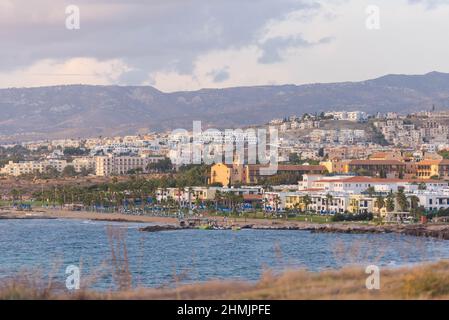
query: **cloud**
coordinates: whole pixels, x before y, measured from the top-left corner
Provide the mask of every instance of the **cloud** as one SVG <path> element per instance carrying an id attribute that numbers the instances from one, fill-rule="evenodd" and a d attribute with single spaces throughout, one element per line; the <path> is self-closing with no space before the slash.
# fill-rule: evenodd
<path id="1" fill-rule="evenodd" d="M 80 8 L 81 30 L 66 30 L 65 25 L 65 7 L 74 1 L 39 0 L 39 4 L 30 5 L 29 0 L 3 0 L 0 12 L 0 38 L 2 42 L 0 53 L 0 72 L 11 72 L 18 68 L 26 68 L 44 59 L 65 60 L 81 57 L 87 57 L 101 61 L 120 59 L 132 69 L 119 79 L 124 83 L 137 84 L 154 72 L 175 72 L 181 74 L 191 74 L 198 57 L 210 51 L 245 47 L 257 41 L 260 30 L 270 21 L 283 18 L 292 11 L 306 9 L 316 5 L 314 1 L 306 0 L 253 0 L 249 1 L 231 0 L 206 1 L 202 0 L 79 0 L 75 2 Z"/>
<path id="2" fill-rule="evenodd" d="M 259 63 L 266 64 L 276 63 L 283 61 L 282 53 L 289 49 L 307 48 L 315 46 L 321 44 L 329 43 L 333 39 L 330 37 L 323 38 L 316 42 L 310 42 L 304 39 L 299 35 L 294 36 L 284 37 L 277 37 L 271 38 L 265 41 L 260 47 L 262 51 L 262 55 L 258 59 Z"/>
<path id="3" fill-rule="evenodd" d="M 408 3 L 411 4 L 421 4 L 425 5 L 428 9 L 434 9 L 442 5 L 449 5 L 449 0 L 408 0 Z"/>
<path id="4" fill-rule="evenodd" d="M 230 74 L 228 70 L 229 68 L 230 67 L 225 67 L 225 68 L 217 70 L 213 70 L 206 75 L 210 77 L 211 77 L 213 82 L 216 83 L 220 83 L 225 81 L 229 79 L 230 78 Z"/>
<path id="5" fill-rule="evenodd" d="M 121 75 L 130 71 L 130 69 L 124 62 L 119 59 L 114 59 L 101 61 L 91 58 L 75 58 L 61 61 L 50 59 L 41 60 L 27 67 L 7 72 L 0 73 L 0 87 L 9 87 L 34 86 L 37 80 L 40 86 L 48 86 L 58 84 L 79 84 L 108 85 L 117 83 Z"/>
<path id="6" fill-rule="evenodd" d="M 449 47 L 441 38 L 441 31 L 449 28 L 449 0 L 375 0 L 381 11 L 381 30 L 371 31 L 366 29 L 366 6 L 373 4 L 370 0 L 112 0 L 0 0 L 0 87 L 52 85 L 74 83 L 136 85 L 153 85 L 162 91 L 193 90 L 205 87 L 221 87 L 293 83 L 298 84 L 316 82 L 357 81 L 392 73 L 425 73 L 431 70 L 449 72 Z M 81 30 L 70 31 L 65 28 L 66 5 L 79 5 L 81 17 Z"/>

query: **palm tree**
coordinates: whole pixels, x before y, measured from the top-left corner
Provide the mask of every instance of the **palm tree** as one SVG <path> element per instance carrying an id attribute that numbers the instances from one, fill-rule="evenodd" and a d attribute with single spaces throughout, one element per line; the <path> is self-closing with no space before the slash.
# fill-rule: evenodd
<path id="1" fill-rule="evenodd" d="M 273 200 L 275 207 L 275 211 L 278 212 L 279 208 L 280 203 L 281 205 L 281 200 L 279 196 L 280 195 L 275 195 L 274 199 Z"/>
<path id="2" fill-rule="evenodd" d="M 370 197 L 374 197 L 373 196 L 375 193 L 375 188 L 372 186 L 368 187 L 365 191 Z"/>
<path id="3" fill-rule="evenodd" d="M 310 204 L 312 203 L 312 200 L 310 196 L 309 195 L 305 195 L 302 200 L 303 203 L 305 207 L 305 211 L 307 212 Z"/>
<path id="4" fill-rule="evenodd" d="M 413 195 L 409 197 L 410 203 L 410 207 L 411 207 L 410 211 L 413 215 L 415 220 L 417 219 L 418 211 L 419 211 L 418 208 L 420 200 L 416 195 Z"/>
<path id="5" fill-rule="evenodd" d="M 178 187 L 178 196 L 179 210 L 181 210 L 181 194 L 184 190 L 184 188 L 182 187 Z"/>
<path id="6" fill-rule="evenodd" d="M 190 210 L 192 208 L 191 203 L 192 203 L 191 199 L 193 191 L 193 189 L 190 185 L 190 187 L 188 187 L 188 206 Z"/>
<path id="7" fill-rule="evenodd" d="M 410 206 L 412 210 L 416 210 L 418 208 L 420 200 L 416 195 L 413 195 L 409 197 L 410 202 Z"/>
<path id="8" fill-rule="evenodd" d="M 16 189 L 12 189 L 10 192 L 10 194 L 13 200 L 15 201 L 19 199 L 20 195 L 20 190 Z"/>
<path id="9" fill-rule="evenodd" d="M 401 210 L 402 211 L 404 212 L 408 210 L 409 206 L 409 204 L 406 196 L 402 190 L 399 190 L 396 194 L 396 200 Z"/>
<path id="10" fill-rule="evenodd" d="M 217 190 L 214 196 L 215 206 L 215 210 L 218 211 L 218 206 L 219 204 L 223 199 L 221 191 Z"/>
<path id="11" fill-rule="evenodd" d="M 231 197 L 231 192 L 225 192 L 223 196 L 223 200 L 224 206 L 228 209 L 230 209 Z"/>
<path id="12" fill-rule="evenodd" d="M 387 198 L 385 205 L 388 212 L 391 212 L 395 210 L 395 206 L 394 195 L 391 193 L 390 193 Z"/>
<path id="13" fill-rule="evenodd" d="M 262 203 L 263 211 L 266 212 L 266 208 L 268 203 L 269 203 L 268 199 L 265 197 L 262 198 Z M 264 215 L 265 217 L 265 214 Z"/>
<path id="14" fill-rule="evenodd" d="M 329 206 L 330 204 L 333 200 L 333 196 L 329 193 L 327 193 L 326 196 L 326 212 L 329 213 Z"/>
<path id="15" fill-rule="evenodd" d="M 237 207 L 241 208 L 241 204 L 245 203 L 244 202 L 244 200 L 243 195 L 242 195 L 238 194 L 240 195 L 234 195 L 234 198 L 235 210 Z"/>
<path id="16" fill-rule="evenodd" d="M 375 205 L 378 209 L 379 211 L 383 208 L 385 207 L 385 200 L 383 196 L 379 195 L 379 197 L 378 195 L 375 201 Z"/>
<path id="17" fill-rule="evenodd" d="M 203 203 L 201 199 L 198 197 L 195 199 L 195 207 L 196 205 L 197 209 L 200 209 L 200 207 Z"/>
<path id="18" fill-rule="evenodd" d="M 299 202 L 295 202 L 293 206 L 293 208 L 296 214 L 298 214 L 300 210 L 299 211 L 300 207 L 300 203 Z"/>

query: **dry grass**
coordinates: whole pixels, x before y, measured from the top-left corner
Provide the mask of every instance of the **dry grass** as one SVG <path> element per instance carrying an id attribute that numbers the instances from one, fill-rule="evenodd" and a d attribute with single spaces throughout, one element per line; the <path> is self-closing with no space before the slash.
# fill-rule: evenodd
<path id="1" fill-rule="evenodd" d="M 328 271 L 317 273 L 308 272 L 303 270 L 289 271 L 277 276 L 267 271 L 257 283 L 229 281 L 213 281 L 202 283 L 184 285 L 174 288 L 152 289 L 142 288 L 105 292 L 94 292 L 83 288 L 73 293 L 69 293 L 63 289 L 61 285 L 37 281 L 32 277 L 27 276 L 8 280 L 0 285 L 0 299 L 184 299 L 188 300 L 199 299 L 284 299 L 290 300 L 303 299 L 449 299 L 449 261 L 407 268 L 381 270 L 381 290 L 366 290 L 365 281 L 368 276 L 361 267 L 351 267 L 340 270 Z"/>

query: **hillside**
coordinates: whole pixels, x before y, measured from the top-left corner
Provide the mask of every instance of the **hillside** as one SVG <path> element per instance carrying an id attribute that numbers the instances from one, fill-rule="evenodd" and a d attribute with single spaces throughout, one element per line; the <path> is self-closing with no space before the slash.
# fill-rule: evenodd
<path id="1" fill-rule="evenodd" d="M 433 103 L 440 109 L 449 107 L 449 74 L 434 72 L 423 75 L 389 75 L 368 81 L 321 84 L 242 87 L 222 89 L 203 89 L 199 91 L 164 93 L 152 87 L 96 86 L 80 85 L 28 88 L 0 89 L 0 141 L 12 141 L 36 139 L 124 134 L 180 128 L 191 129 L 193 120 L 203 120 L 203 125 L 225 128 L 264 123 L 273 118 L 306 112 L 318 112 L 330 110 L 362 110 L 370 113 L 392 111 L 403 113 L 430 108 Z"/>

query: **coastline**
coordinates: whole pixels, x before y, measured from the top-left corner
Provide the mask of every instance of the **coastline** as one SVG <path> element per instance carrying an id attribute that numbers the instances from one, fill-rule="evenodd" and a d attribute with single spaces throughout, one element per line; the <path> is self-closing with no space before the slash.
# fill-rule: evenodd
<path id="1" fill-rule="evenodd" d="M 309 231 L 313 233 L 337 233 L 360 234 L 372 234 L 393 233 L 421 237 L 428 237 L 445 240 L 449 240 L 449 225 L 435 224 L 421 224 L 399 225 L 395 224 L 385 225 L 376 225 L 340 222 L 323 224 L 310 222 L 291 221 L 266 219 L 251 219 L 239 218 L 207 217 L 216 225 L 222 229 L 230 229 L 234 227 L 241 229 L 266 230 L 290 230 Z M 141 231 L 155 232 L 164 231 L 173 231 L 185 229 L 194 229 L 198 227 L 180 227 L 178 219 L 169 217 L 141 216 L 132 216 L 124 214 L 114 213 L 104 213 L 81 211 L 58 210 L 48 209 L 41 209 L 30 212 L 17 211 L 0 209 L 0 219 L 70 219 L 100 221 L 112 222 L 135 223 L 147 223 L 156 224 L 156 228 L 141 228 Z"/>
<path id="2" fill-rule="evenodd" d="M 56 210 L 40 208 L 29 212 L 0 209 L 0 219 L 72 219 L 81 220 L 104 221 L 130 223 L 150 223 L 173 224 L 178 224 L 178 220 L 174 218 L 164 217 L 136 216 L 132 216 L 124 214 L 114 213 L 103 213 L 82 211 Z"/>

